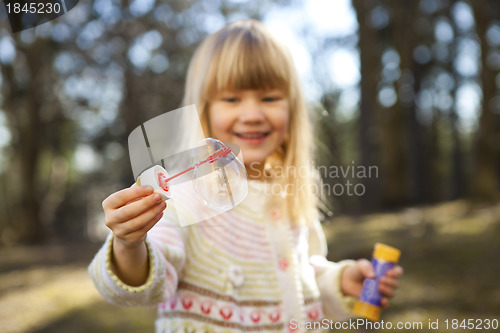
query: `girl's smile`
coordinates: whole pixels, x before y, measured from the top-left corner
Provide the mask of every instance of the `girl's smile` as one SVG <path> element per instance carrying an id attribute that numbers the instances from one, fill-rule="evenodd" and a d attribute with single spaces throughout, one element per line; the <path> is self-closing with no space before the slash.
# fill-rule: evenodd
<path id="1" fill-rule="evenodd" d="M 285 93 L 279 89 L 272 90 L 240 90 L 232 91 L 226 90 L 222 91 L 211 101 L 208 113 L 211 133 L 214 137 L 222 141 L 236 143 L 242 150 L 244 162 L 247 167 L 253 164 L 258 164 L 262 167 L 267 157 L 279 148 L 285 140 L 289 125 L 289 103 Z"/>
<path id="2" fill-rule="evenodd" d="M 270 131 L 266 132 L 260 131 L 251 131 L 249 132 L 244 132 L 240 133 L 236 132 L 233 132 L 233 135 L 237 136 L 240 140 L 243 140 L 249 144 L 259 144 L 265 141 L 265 140 L 271 133 Z"/>

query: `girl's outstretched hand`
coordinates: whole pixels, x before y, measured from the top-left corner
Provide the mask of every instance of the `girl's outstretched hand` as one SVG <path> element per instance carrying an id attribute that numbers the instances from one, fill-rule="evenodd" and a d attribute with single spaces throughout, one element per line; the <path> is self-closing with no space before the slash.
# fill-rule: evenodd
<path id="1" fill-rule="evenodd" d="M 138 286 L 144 283 L 147 279 L 149 268 L 147 251 L 145 241 L 147 233 L 161 218 L 166 205 L 159 193 L 153 193 L 152 186 L 134 186 L 114 193 L 104 200 L 102 204 L 105 214 L 105 223 L 112 231 L 114 235 L 111 261 L 113 269 L 116 275 L 125 283 L 132 286 Z"/>
<path id="2" fill-rule="evenodd" d="M 111 195 L 103 201 L 102 205 L 105 215 L 105 223 L 113 232 L 116 240 L 120 241 L 125 246 L 133 247 L 143 242 L 147 233 L 159 220 L 162 217 L 163 211 L 166 207 L 166 203 L 162 199 L 161 195 L 153 192 L 152 186 L 139 186 L 133 185 L 132 187 L 116 192 Z"/>
<path id="3" fill-rule="evenodd" d="M 362 291 L 363 283 L 366 278 L 375 278 L 375 273 L 373 268 L 371 262 L 365 259 L 360 259 L 353 265 L 347 266 L 343 271 L 341 277 L 341 289 L 344 294 L 350 296 L 359 297 Z M 403 275 L 403 270 L 401 266 L 397 265 L 387 271 L 386 275 L 380 278 L 379 290 L 384 296 L 381 301 L 384 308 L 388 306 L 388 299 L 393 297 L 399 285 L 399 278 Z"/>

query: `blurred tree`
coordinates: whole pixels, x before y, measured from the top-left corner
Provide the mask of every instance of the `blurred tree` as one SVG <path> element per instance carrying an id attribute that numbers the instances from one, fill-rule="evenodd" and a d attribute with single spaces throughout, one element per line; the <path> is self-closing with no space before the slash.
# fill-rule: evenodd
<path id="1" fill-rule="evenodd" d="M 450 190 L 449 199 L 456 199 L 465 195 L 465 173 L 462 137 L 461 139 L 457 100 L 458 96 L 458 90 L 457 88 L 460 81 L 460 75 L 453 64 L 453 61 L 459 47 L 458 42 L 459 29 L 456 27 L 459 23 L 453 16 L 452 12 L 457 3 L 457 1 L 453 1 L 447 14 L 453 19 L 448 20 L 452 36 L 453 37 L 449 44 L 449 54 L 445 67 L 454 79 L 454 81 L 450 90 L 450 94 L 453 98 L 453 102 L 449 113 L 450 121 L 450 126 L 452 134 L 452 150 L 451 154 L 452 174 L 450 178 Z"/>
<path id="2" fill-rule="evenodd" d="M 337 180 L 332 178 L 327 175 L 329 166 L 336 165 L 342 165 L 342 160 L 340 156 L 340 147 L 338 143 L 339 126 L 335 118 L 335 112 L 339 97 L 337 92 L 331 92 L 330 94 L 324 93 L 320 105 L 316 106 L 314 114 L 316 118 L 314 121 L 315 125 L 315 141 L 317 161 L 316 162 L 321 180 L 325 185 L 330 187 L 334 186 Z M 346 202 L 339 202 L 337 197 L 330 195 L 320 192 L 321 196 L 320 201 L 321 205 L 320 210 L 325 218 L 331 215 L 335 207 L 341 205 L 345 207 Z"/>
<path id="3" fill-rule="evenodd" d="M 474 2 L 476 26 L 482 49 L 480 61 L 483 69 L 480 76 L 470 68 L 461 68 L 458 59 L 462 60 L 466 57 L 472 61 L 473 51 L 464 49 L 464 45 L 471 44 L 475 38 L 474 25 L 467 20 L 472 8 L 466 1 L 425 0 L 406 2 L 388 0 L 373 1 L 353 0 L 359 23 L 359 45 L 361 69 L 361 95 L 359 119 L 359 139 L 362 165 L 379 164 L 381 169 L 381 185 L 367 184 L 375 187 L 375 197 L 368 192 L 362 199 L 363 207 L 397 206 L 457 198 L 468 194 L 465 179 L 472 175 L 465 165 L 472 152 L 464 150 L 470 137 L 460 118 L 466 112 L 458 102 L 464 89 L 477 79 L 483 88 L 482 110 L 477 133 L 474 188 L 476 195 L 492 198 L 498 197 L 498 180 L 500 169 L 498 162 L 498 112 L 494 106 L 499 91 L 494 82 L 500 66 L 498 47 L 500 43 L 492 40 L 499 29 L 496 23 L 497 4 L 493 1 Z M 377 204 L 376 195 L 382 198 Z"/>
<path id="4" fill-rule="evenodd" d="M 397 102 L 390 110 L 394 115 L 392 121 L 388 122 L 387 132 L 390 128 L 402 130 L 394 140 L 402 139 L 402 144 L 387 146 L 387 152 L 396 148 L 396 154 L 401 156 L 401 160 L 397 163 L 390 163 L 393 167 L 401 169 L 406 165 L 407 170 L 399 172 L 401 184 L 401 192 L 389 199 L 389 203 L 399 204 L 410 201 L 414 203 L 422 203 L 425 199 L 425 176 L 423 136 L 422 127 L 418 120 L 415 95 L 420 89 L 425 68 L 415 61 L 413 54 L 420 36 L 416 33 L 416 23 L 420 16 L 418 12 L 418 2 L 414 1 L 406 3 L 398 1 L 392 1 L 393 15 L 390 26 L 395 51 L 399 56 L 399 78 L 395 81 L 396 89 L 398 95 Z M 400 196 L 400 200 L 396 200 L 396 196 Z"/>
<path id="5" fill-rule="evenodd" d="M 360 164 L 363 166 L 378 166 L 383 158 L 380 154 L 383 131 L 377 124 L 378 112 L 377 101 L 378 85 L 380 77 L 381 65 L 380 60 L 383 48 L 380 42 L 379 32 L 377 28 L 378 23 L 372 21 L 380 19 L 373 15 L 374 5 L 373 1 L 355 0 L 352 3 L 356 11 L 359 24 L 359 39 L 360 65 L 361 79 L 360 84 L 361 96 L 359 112 L 359 125 L 358 132 L 359 138 Z M 370 209 L 380 206 L 381 200 L 380 193 L 380 185 L 377 179 L 369 178 L 366 183 L 366 194 L 363 198 L 363 203 L 366 203 L 365 208 Z M 389 177 L 382 177 L 386 182 L 396 178 Z M 389 187 L 391 184 L 384 184 Z"/>
<path id="6" fill-rule="evenodd" d="M 43 211 L 51 215 L 50 207 L 53 207 L 53 199 L 61 196 L 64 191 L 67 178 L 67 167 L 62 158 L 69 147 L 64 144 L 69 139 L 66 130 L 71 123 L 64 124 L 68 120 L 62 115 L 62 107 L 56 96 L 57 92 L 52 83 L 57 80 L 51 69 L 51 65 L 61 45 L 47 38 L 39 38 L 31 42 L 23 42 L 21 33 L 13 36 L 13 41 L 17 45 L 15 62 L 1 63 L 2 76 L 8 84 L 2 84 L 3 108 L 7 116 L 8 124 L 15 136 L 10 151 L 10 162 L 2 176 L 8 194 L 5 198 L 9 211 L 2 214 L 7 218 L 6 229 L 17 232 L 16 238 L 32 242 L 37 242 L 44 238 L 44 220 L 40 213 L 42 205 L 47 208 Z"/>
<path id="7" fill-rule="evenodd" d="M 500 114 L 498 104 L 499 99 L 498 76 L 500 68 L 499 55 L 500 37 L 498 33 L 500 29 L 498 22 L 500 18 L 500 2 L 492 0 L 470 1 L 474 11 L 477 33 L 481 48 L 481 74 L 480 79 L 482 91 L 481 114 L 479 120 L 479 127 L 476 135 L 474 175 L 472 180 L 473 195 L 481 199 L 497 199 L 499 195 L 500 185 Z"/>

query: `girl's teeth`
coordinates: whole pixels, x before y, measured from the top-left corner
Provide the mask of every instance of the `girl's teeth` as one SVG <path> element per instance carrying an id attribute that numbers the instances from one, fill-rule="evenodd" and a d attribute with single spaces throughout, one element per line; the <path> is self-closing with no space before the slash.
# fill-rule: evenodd
<path id="1" fill-rule="evenodd" d="M 240 134 L 241 137 L 246 138 L 259 138 L 265 136 L 265 134 L 263 133 L 258 133 L 254 134 Z"/>

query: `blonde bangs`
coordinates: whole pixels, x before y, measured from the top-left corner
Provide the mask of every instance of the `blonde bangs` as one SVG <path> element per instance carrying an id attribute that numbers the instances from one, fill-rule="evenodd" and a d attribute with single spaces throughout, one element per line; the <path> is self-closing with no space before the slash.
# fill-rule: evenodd
<path id="1" fill-rule="evenodd" d="M 219 92 L 225 90 L 279 89 L 283 89 L 289 97 L 291 77 L 290 68 L 292 68 L 290 57 L 282 52 L 282 48 L 274 43 L 270 42 L 270 38 L 262 30 L 244 28 L 239 30 L 233 31 L 231 35 L 222 34 L 215 39 L 213 54 L 216 56 L 211 58 L 215 61 L 209 64 L 208 75 L 205 86 L 206 99 L 210 100 L 210 96 L 213 96 Z"/>

